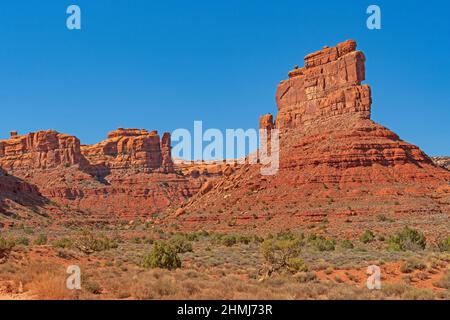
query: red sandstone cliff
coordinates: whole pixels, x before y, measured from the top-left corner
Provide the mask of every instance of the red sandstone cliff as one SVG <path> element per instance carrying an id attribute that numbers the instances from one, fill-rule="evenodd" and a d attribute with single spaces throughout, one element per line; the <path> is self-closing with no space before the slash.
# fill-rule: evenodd
<path id="1" fill-rule="evenodd" d="M 326 220 L 343 223 L 348 217 L 368 216 L 373 214 L 408 215 L 450 214 L 450 192 L 447 182 L 450 178 L 449 172 L 436 166 L 427 155 L 417 147 L 401 140 L 395 133 L 371 120 L 371 88 L 362 82 L 365 78 L 365 55 L 356 49 L 356 42 L 348 41 L 331 48 L 326 48 L 305 57 L 305 66 L 289 72 L 289 78 L 281 82 L 276 93 L 278 112 L 275 123 L 271 114 L 260 118 L 260 128 L 270 129 L 276 128 L 280 130 L 280 170 L 275 176 L 261 176 L 258 166 L 245 166 L 230 177 L 220 179 L 209 193 L 197 196 L 184 205 L 183 223 L 196 228 L 209 221 L 218 226 L 225 225 L 231 220 L 240 225 L 270 224 L 280 228 Z"/>
<path id="2" fill-rule="evenodd" d="M 107 139 L 97 144 L 89 146 L 81 145 L 76 137 L 60 134 L 55 131 L 45 131 L 23 135 L 12 133 L 10 139 L 0 141 L 0 165 L 9 173 L 32 184 L 36 192 L 40 192 L 46 199 L 53 201 L 65 208 L 68 213 L 81 210 L 86 213 L 85 219 L 107 219 L 119 217 L 129 217 L 146 216 L 160 212 L 170 205 L 176 205 L 196 193 L 204 182 L 203 178 L 194 179 L 176 173 L 171 156 L 171 147 L 170 134 L 165 133 L 161 139 L 156 131 L 149 132 L 145 130 L 133 129 L 119 129 L 108 134 Z"/>

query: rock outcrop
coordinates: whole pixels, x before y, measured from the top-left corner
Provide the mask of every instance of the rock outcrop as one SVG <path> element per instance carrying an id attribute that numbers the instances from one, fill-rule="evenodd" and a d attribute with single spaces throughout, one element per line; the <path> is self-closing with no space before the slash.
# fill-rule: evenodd
<path id="1" fill-rule="evenodd" d="M 80 149 L 80 142 L 76 137 L 59 133 L 52 130 L 36 132 L 20 136 L 16 132 L 12 132 L 10 140 L 0 140 L 0 165 L 5 169 L 9 171 L 43 169 L 49 169 L 64 165 L 73 165 L 80 164 L 82 160 Z"/>
<path id="2" fill-rule="evenodd" d="M 450 213 L 450 195 L 447 191 L 449 172 L 435 165 L 431 159 L 417 147 L 402 140 L 395 133 L 371 120 L 371 88 L 362 82 L 365 78 L 365 55 L 357 50 L 355 41 L 347 41 L 331 48 L 327 47 L 305 57 L 305 66 L 288 72 L 289 78 L 281 82 L 276 93 L 278 112 L 275 122 L 270 114 L 260 117 L 260 128 L 270 130 L 277 128 L 280 133 L 280 168 L 277 174 L 272 176 L 261 176 L 259 166 L 246 165 L 232 175 L 219 180 L 209 192 L 190 201 L 184 207 L 185 213 L 180 219 L 195 228 L 209 221 L 217 228 L 222 227 L 232 218 L 236 225 L 268 224 L 281 229 L 298 225 L 324 221 L 337 222 L 333 227 L 338 228 L 343 225 L 343 221 L 352 217 L 366 217 L 377 214 L 395 215 L 429 215 L 439 213 Z"/>
<path id="3" fill-rule="evenodd" d="M 0 167 L 10 174 L 30 183 L 36 190 L 16 190 L 20 192 L 36 191 L 47 198 L 65 207 L 67 211 L 83 211 L 88 213 L 84 218 L 100 219 L 145 216 L 160 212 L 170 205 L 176 205 L 198 192 L 205 180 L 202 176 L 197 179 L 176 173 L 171 154 L 171 143 L 170 134 L 166 133 L 160 138 L 157 132 L 137 129 L 119 129 L 108 134 L 107 139 L 95 145 L 81 145 L 76 137 L 49 130 L 24 135 L 12 134 L 10 139 L 0 141 Z"/>
<path id="4" fill-rule="evenodd" d="M 289 73 L 289 79 L 281 82 L 277 89 L 276 98 L 278 106 L 277 125 L 278 129 L 291 128 L 296 128 L 309 125 L 319 124 L 346 115 L 363 119 L 370 119 L 371 95 L 370 86 L 360 84 L 365 78 L 365 70 L 364 66 L 365 58 L 364 54 L 356 49 L 356 43 L 352 41 L 347 41 L 334 47 L 321 50 L 305 57 L 305 67 L 296 69 Z"/>
<path id="5" fill-rule="evenodd" d="M 441 167 L 446 168 L 444 169 L 450 170 L 450 157 L 433 157 L 432 159 L 435 163 L 436 164 Z"/>
<path id="6" fill-rule="evenodd" d="M 173 164 L 171 156 L 171 145 L 170 134 L 164 133 L 162 140 L 156 131 L 149 132 L 145 130 L 133 129 L 120 129 L 109 133 L 107 139 L 97 144 L 90 146 L 82 146 L 81 151 L 91 165 L 98 168 L 103 166 L 109 170 L 114 169 L 140 169 L 146 171 L 154 171 L 173 172 Z"/>

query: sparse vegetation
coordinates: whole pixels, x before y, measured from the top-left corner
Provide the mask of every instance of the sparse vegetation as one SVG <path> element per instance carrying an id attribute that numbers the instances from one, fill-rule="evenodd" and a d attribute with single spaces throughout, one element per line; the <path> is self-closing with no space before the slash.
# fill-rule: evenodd
<path id="1" fill-rule="evenodd" d="M 404 273 L 410 273 L 416 270 L 424 270 L 426 267 L 426 265 L 418 260 L 416 259 L 410 259 L 407 261 L 401 266 L 400 271 Z"/>
<path id="2" fill-rule="evenodd" d="M 77 248 L 81 251 L 87 254 L 92 254 L 90 253 L 108 250 L 119 247 L 116 240 L 109 238 L 104 235 L 97 236 L 91 231 L 87 230 L 83 230 L 81 236 L 77 239 L 76 244 Z"/>
<path id="3" fill-rule="evenodd" d="M 375 240 L 375 236 L 373 232 L 369 230 L 367 230 L 361 235 L 360 240 L 362 243 L 367 244 L 373 242 Z"/>
<path id="4" fill-rule="evenodd" d="M 193 250 L 192 243 L 188 240 L 186 236 L 179 234 L 174 236 L 169 240 L 169 242 L 175 249 L 177 253 L 181 253 L 192 252 Z"/>
<path id="5" fill-rule="evenodd" d="M 437 244 L 438 248 L 441 252 L 450 252 L 450 235 L 445 238 L 440 239 Z"/>
<path id="6" fill-rule="evenodd" d="M 35 239 L 35 244 L 38 245 L 46 245 L 48 240 L 46 235 L 44 234 L 39 234 L 36 240 Z"/>
<path id="7" fill-rule="evenodd" d="M 301 250 L 301 241 L 297 239 L 292 240 L 282 239 L 266 239 L 261 246 L 261 250 L 265 265 L 263 268 L 268 276 L 275 272 L 288 269 L 298 271 L 306 271 L 307 269 L 303 261 L 299 257 Z"/>
<path id="8" fill-rule="evenodd" d="M 333 239 L 328 239 L 322 236 L 311 235 L 308 239 L 308 241 L 312 246 L 314 248 L 319 251 L 331 251 L 335 250 L 336 241 Z"/>
<path id="9" fill-rule="evenodd" d="M 394 235 L 389 238 L 389 249 L 395 251 L 412 251 L 421 250 L 425 249 L 426 245 L 426 239 L 423 233 L 408 227 L 405 228 L 398 232 Z"/>
<path id="10" fill-rule="evenodd" d="M 0 263 L 8 257 L 11 251 L 14 247 L 15 246 L 15 242 L 11 240 L 0 237 Z"/>
<path id="11" fill-rule="evenodd" d="M 350 240 L 346 239 L 341 242 L 341 247 L 344 249 L 353 249 L 354 247 L 353 243 Z"/>

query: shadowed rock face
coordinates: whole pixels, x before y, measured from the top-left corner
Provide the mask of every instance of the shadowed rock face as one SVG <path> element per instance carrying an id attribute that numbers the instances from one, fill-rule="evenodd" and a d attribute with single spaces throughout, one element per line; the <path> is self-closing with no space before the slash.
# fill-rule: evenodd
<path id="1" fill-rule="evenodd" d="M 444 213 L 450 213 L 450 198 L 446 188 L 449 172 L 436 166 L 429 157 L 416 146 L 401 140 L 395 133 L 371 120 L 371 90 L 367 84 L 362 84 L 365 78 L 365 55 L 356 49 L 356 42 L 347 41 L 330 48 L 305 56 L 305 66 L 289 72 L 289 78 L 281 82 L 276 93 L 278 112 L 274 125 L 272 114 L 260 117 L 260 127 L 271 130 L 275 128 L 280 130 L 280 169 L 275 176 L 261 177 L 258 167 L 248 166 L 236 171 L 233 175 L 219 180 L 211 191 L 204 195 L 198 195 L 185 206 L 183 218 L 186 224 L 195 226 L 206 221 L 214 221 L 218 228 L 224 219 L 234 215 L 238 224 L 258 223 L 286 228 L 297 223 L 319 222 L 325 219 L 332 220 L 340 217 L 379 214 L 406 215 Z M 265 219 L 270 216 L 270 223 Z"/>

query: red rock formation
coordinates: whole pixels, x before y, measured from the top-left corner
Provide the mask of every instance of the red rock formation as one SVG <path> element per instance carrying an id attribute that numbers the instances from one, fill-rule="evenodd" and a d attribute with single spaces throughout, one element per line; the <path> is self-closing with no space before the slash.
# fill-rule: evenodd
<path id="1" fill-rule="evenodd" d="M 82 147 L 82 153 L 89 161 L 90 165 L 103 165 L 109 169 L 131 169 L 158 170 L 160 169 L 167 172 L 173 172 L 173 165 L 171 155 L 170 134 L 164 133 L 162 141 L 156 131 L 149 132 L 145 130 L 131 129 L 119 129 L 108 134 L 108 139 L 94 145 Z"/>
<path id="2" fill-rule="evenodd" d="M 364 54 L 356 50 L 356 42 L 347 41 L 332 48 L 327 48 L 307 56 L 304 67 L 289 72 L 289 79 L 281 82 L 277 90 L 276 97 L 278 108 L 275 127 L 280 130 L 280 169 L 275 176 L 261 176 L 259 167 L 249 165 L 239 169 L 231 176 L 218 180 L 213 189 L 201 196 L 196 196 L 184 206 L 185 214 L 180 218 L 187 226 L 200 227 L 209 221 L 216 228 L 226 225 L 231 218 L 243 225 L 256 223 L 284 228 L 306 223 L 327 220 L 336 222 L 349 216 L 366 216 L 374 214 L 411 215 L 417 214 L 450 213 L 450 195 L 443 188 L 450 179 L 449 172 L 434 165 L 430 158 L 417 147 L 401 140 L 397 135 L 388 129 L 370 120 L 371 104 L 371 91 L 369 86 L 361 83 L 365 79 Z M 260 118 L 260 129 L 274 129 L 271 114 Z M 332 226 L 338 229 L 342 222 Z"/>
<path id="3" fill-rule="evenodd" d="M 60 134 L 54 131 L 44 131 L 20 136 L 12 133 L 10 139 L 0 141 L 0 165 L 10 173 L 35 185 L 34 190 L 15 189 L 18 193 L 39 192 L 45 197 L 73 211 L 80 210 L 87 212 L 94 219 L 105 218 L 146 216 L 164 210 L 167 206 L 181 203 L 187 198 L 198 192 L 205 178 L 194 179 L 176 174 L 171 155 L 171 143 L 170 134 L 165 133 L 161 139 L 157 132 L 135 129 L 119 129 L 108 134 L 108 139 L 91 146 L 80 146 L 79 140 L 72 136 Z"/>
<path id="4" fill-rule="evenodd" d="M 364 66 L 365 58 L 363 52 L 356 51 L 356 43 L 352 41 L 347 41 L 332 48 L 328 48 L 309 55 L 305 57 L 305 67 L 291 71 L 289 75 L 289 79 L 280 83 L 276 96 L 279 112 L 277 116 L 277 128 L 282 129 L 299 127 L 316 123 L 321 123 L 343 115 L 355 116 L 361 119 L 369 119 L 371 102 L 370 86 L 360 84 L 365 78 L 365 71 Z"/>
<path id="5" fill-rule="evenodd" d="M 54 168 L 61 165 L 71 165 L 80 164 L 82 160 L 80 149 L 80 142 L 76 137 L 62 134 L 52 130 L 49 130 L 20 136 L 13 132 L 9 140 L 0 140 L 0 165 L 5 169 L 9 171 L 21 170 L 44 169 Z"/>

